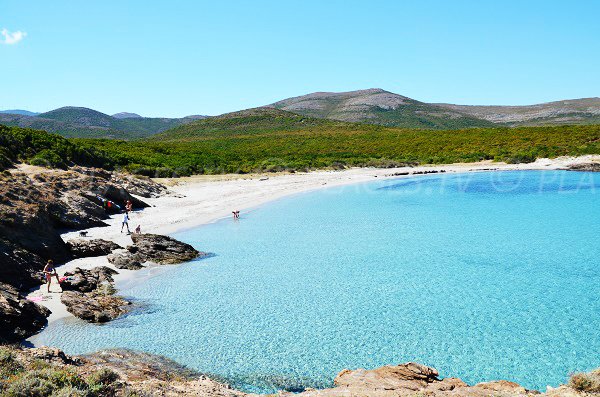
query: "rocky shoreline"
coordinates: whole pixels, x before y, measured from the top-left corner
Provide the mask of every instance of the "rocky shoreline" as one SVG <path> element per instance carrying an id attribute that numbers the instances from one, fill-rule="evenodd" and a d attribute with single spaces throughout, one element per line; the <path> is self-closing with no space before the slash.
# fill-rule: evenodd
<path id="1" fill-rule="evenodd" d="M 0 251 L 3 261 L 0 271 L 0 343 L 17 342 L 36 333 L 46 325 L 50 310 L 25 298 L 23 294 L 26 290 L 43 282 L 39 274 L 47 258 L 52 258 L 61 263 L 77 258 L 107 256 L 110 264 L 121 270 L 139 269 L 148 261 L 160 264 L 178 263 L 207 255 L 169 237 L 151 234 L 132 235 L 132 244 L 125 247 L 108 240 L 79 238 L 64 242 L 60 234 L 66 229 L 77 230 L 106 225 L 105 220 L 110 215 L 98 200 L 98 196 L 106 197 L 115 202 L 131 199 L 137 209 L 148 207 L 146 203 L 131 194 L 143 197 L 157 197 L 168 194 L 166 187 L 150 180 L 98 170 L 74 167 L 67 171 L 43 170 L 27 173 L 18 169 L 0 174 Z M 70 358 L 54 348 L 28 349 L 0 346 L 25 360 L 42 360 L 88 374 L 91 369 L 114 368 L 119 374 L 120 382 L 112 395 L 126 395 L 125 390 L 134 389 L 143 383 L 138 395 L 167 395 L 248 396 L 191 371 L 190 379 L 168 371 L 155 373 L 143 366 L 159 359 L 149 354 L 124 351 L 111 351 L 78 358 Z M 439 379 L 435 369 L 412 363 L 369 370 L 343 371 L 336 378 L 334 388 L 322 390 L 307 390 L 299 394 L 310 396 L 367 395 L 371 396 L 438 395 L 509 396 L 539 394 L 507 381 L 488 382 L 470 386 L 455 378 Z M 131 303 L 116 294 L 113 277 L 118 271 L 100 266 L 89 269 L 76 269 L 64 274 L 67 278 L 61 300 L 72 314 L 89 322 L 109 321 L 127 312 Z M 549 390 L 544 394 L 551 396 L 587 395 L 600 392 L 598 371 L 581 377 L 585 378 L 579 386 L 572 384 Z M 600 171 L 599 162 L 572 165 L 564 169 L 584 171 Z"/>
<path id="2" fill-rule="evenodd" d="M 132 235 L 132 244 L 125 249 L 110 240 L 88 239 L 84 236 L 64 242 L 61 235 L 65 230 L 77 230 L 106 225 L 105 220 L 120 211 L 119 204 L 130 200 L 135 210 L 150 206 L 132 194 L 149 198 L 168 194 L 167 188 L 149 179 L 114 173 L 99 169 L 74 167 L 67 171 L 23 166 L 1 173 L 0 178 L 0 254 L 2 258 L 0 275 L 0 343 L 17 342 L 38 332 L 46 325 L 50 310 L 25 298 L 24 294 L 30 289 L 43 284 L 45 280 L 42 271 L 47 260 L 52 258 L 57 265 L 78 258 L 117 255 L 122 268 L 141 268 L 146 261 L 161 264 L 179 263 L 204 255 L 188 245 L 165 236 L 150 234 Z M 98 322 L 109 321 L 126 312 L 130 303 L 115 294 L 112 276 L 118 272 L 108 268 L 94 268 L 90 270 L 77 269 L 66 274 L 61 286 L 64 291 L 60 299 L 72 314 L 87 321 Z"/>
<path id="3" fill-rule="evenodd" d="M 226 384 L 215 381 L 204 375 L 180 365 L 164 357 L 128 350 L 106 350 L 83 356 L 72 357 L 55 348 L 44 347 L 28 349 L 6 346 L 0 348 L 0 374 L 11 372 L 9 376 L 0 377 L 0 395 L 97 396 L 177 396 L 230 397 L 273 396 L 251 394 L 233 389 Z M 382 397 L 415 396 L 448 397 L 505 397 L 528 396 L 568 397 L 600 395 L 600 371 L 573 375 L 568 383 L 557 388 L 550 388 L 544 393 L 528 390 L 513 382 L 501 380 L 469 385 L 457 378 L 440 378 L 437 369 L 410 362 L 373 369 L 342 370 L 335 378 L 333 388 L 319 390 L 309 389 L 296 393 L 281 391 L 276 395 L 284 397 L 338 397 L 359 396 Z M 39 390 L 41 384 L 48 394 L 34 393 L 31 389 Z"/>

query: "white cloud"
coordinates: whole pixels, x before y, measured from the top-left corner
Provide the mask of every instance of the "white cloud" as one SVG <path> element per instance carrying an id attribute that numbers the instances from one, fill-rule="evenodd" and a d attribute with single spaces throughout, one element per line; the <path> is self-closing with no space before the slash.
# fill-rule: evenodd
<path id="1" fill-rule="evenodd" d="M 0 33 L 3 37 L 4 38 L 0 38 L 0 42 L 4 44 L 11 45 L 15 44 L 21 41 L 27 34 L 26 32 L 19 31 L 11 32 L 10 32 L 5 28 L 0 31 Z"/>

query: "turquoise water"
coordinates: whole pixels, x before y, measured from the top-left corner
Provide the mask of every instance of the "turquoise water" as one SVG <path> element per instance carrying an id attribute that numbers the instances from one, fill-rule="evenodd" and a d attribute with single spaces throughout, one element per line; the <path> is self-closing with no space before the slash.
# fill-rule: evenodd
<path id="1" fill-rule="evenodd" d="M 244 214 L 239 222 L 228 219 L 174 236 L 217 255 L 211 258 L 169 268 L 126 287 L 122 293 L 136 297 L 143 309 L 102 327 L 72 320 L 55 322 L 34 342 L 58 346 L 71 353 L 84 353 L 107 347 L 127 347 L 162 354 L 249 391 L 331 386 L 334 375 L 344 368 L 371 367 L 414 360 L 437 368 L 442 376 L 458 376 L 470 383 L 501 378 L 513 380 L 536 390 L 564 382 L 570 372 L 600 367 L 600 246 L 597 239 L 600 228 L 600 174 L 553 171 L 529 171 L 425 176 L 332 188 L 279 200 Z"/>

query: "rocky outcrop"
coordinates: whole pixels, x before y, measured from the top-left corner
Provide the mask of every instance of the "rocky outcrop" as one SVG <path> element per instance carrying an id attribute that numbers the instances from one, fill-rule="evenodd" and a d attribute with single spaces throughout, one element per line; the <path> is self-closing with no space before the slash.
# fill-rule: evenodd
<path id="1" fill-rule="evenodd" d="M 175 264 L 187 261 L 208 255 L 198 251 L 190 245 L 179 241 L 170 237 L 156 234 L 132 234 L 131 238 L 133 242 L 133 246 L 128 247 L 128 251 L 138 258 L 140 262 L 150 261 L 159 264 Z"/>
<path id="2" fill-rule="evenodd" d="M 209 254 L 198 251 L 190 245 L 179 241 L 170 237 L 156 234 L 131 234 L 133 245 L 127 247 L 127 251 L 112 254 L 108 256 L 108 260 L 118 268 L 130 269 L 135 270 L 141 268 L 143 263 L 148 262 L 159 264 L 176 264 L 192 260 L 196 258 L 209 256 Z"/>
<path id="3" fill-rule="evenodd" d="M 127 252 L 128 253 L 114 253 L 107 256 L 107 260 L 112 264 L 119 269 L 138 270 L 144 267 L 131 253 Z"/>
<path id="4" fill-rule="evenodd" d="M 118 317 L 127 311 L 127 307 L 130 303 L 121 297 L 106 293 L 97 290 L 92 292 L 86 293 L 75 291 L 64 291 L 61 296 L 61 301 L 66 307 L 69 312 L 79 318 L 92 323 L 101 323 L 110 321 Z"/>
<path id="5" fill-rule="evenodd" d="M 83 239 L 74 239 L 76 240 L 71 240 L 66 243 L 69 250 L 74 258 L 81 258 L 99 256 L 108 255 L 114 250 L 122 248 L 117 244 L 111 241 L 100 239 L 93 239 L 89 240 Z"/>
<path id="6" fill-rule="evenodd" d="M 47 323 L 47 316 L 51 313 L 48 309 L 24 298 L 15 287 L 4 283 L 0 283 L 0 343 L 12 343 L 28 337 L 36 333 L 44 327 Z"/>
<path id="7" fill-rule="evenodd" d="M 109 217 L 102 205 L 101 196 L 122 204 L 127 200 L 132 200 L 134 208 L 144 208 L 147 204 L 135 198 L 122 185 L 129 182 L 141 194 L 146 188 L 148 197 L 167 191 L 164 187 L 146 179 L 142 179 L 98 169 L 75 167 L 67 171 L 43 169 L 25 166 L 0 173 L 0 273 L 0 282 L 13 287 L 15 291 L 25 291 L 44 282 L 42 270 L 48 259 L 53 259 L 55 263 L 60 264 L 76 257 L 104 254 L 118 247 L 108 243 L 95 242 L 66 244 L 60 236 L 64 229 L 80 229 L 106 225 L 102 219 Z M 3 302 L 3 310 L 8 314 L 2 315 L 2 336 L 20 335 L 28 336 L 41 328 L 38 314 L 46 312 L 21 299 L 13 298 Z"/>
<path id="8" fill-rule="evenodd" d="M 81 395 L 113 395 L 117 396 L 136 395 L 142 396 L 217 397 L 260 397 L 233 389 L 226 384 L 220 383 L 164 357 L 125 349 L 110 349 L 78 357 L 70 357 L 57 349 L 45 347 L 30 349 L 11 347 L 1 347 L 4 359 L 0 364 L 7 362 L 14 374 L 11 382 L 25 376 L 39 368 L 40 360 L 46 363 L 47 368 L 57 371 L 67 370 L 71 375 L 89 379 L 90 374 L 103 374 L 102 378 L 112 385 L 111 394 L 76 394 Z M 529 391 L 515 383 L 506 381 L 487 382 L 471 386 L 456 378 L 439 379 L 435 369 L 417 363 L 407 363 L 394 366 L 387 366 L 371 370 L 344 370 L 335 379 L 335 387 L 322 390 L 307 390 L 301 393 L 281 392 L 274 394 L 283 397 L 359 397 L 413 397 L 417 396 L 440 397 L 524 397 L 536 395 L 551 397 L 590 397 L 600 395 L 599 389 L 582 383 L 581 379 L 594 380 L 600 375 L 598 370 L 585 374 L 574 374 L 568 385 L 551 388 L 545 393 Z M 33 395 L 28 389 L 19 389 L 19 395 Z M 259 395 L 266 397 L 274 395 Z"/>
<path id="9" fill-rule="evenodd" d="M 540 393 L 536 391 L 530 391 L 515 383 L 506 381 L 497 381 L 481 383 L 471 386 L 457 378 L 451 378 L 439 379 L 439 375 L 436 369 L 420 364 L 411 362 L 394 366 L 386 366 L 371 370 L 360 369 L 356 370 L 342 370 L 334 380 L 335 388 L 320 390 L 309 390 L 293 396 L 312 397 L 356 396 L 389 397 L 423 395 L 429 396 L 482 397 L 496 396 L 500 397 L 519 396 L 528 396 Z M 291 393 L 282 393 L 286 396 L 291 396 Z"/>
<path id="10" fill-rule="evenodd" d="M 90 269 L 85 269 L 77 268 L 71 272 L 65 272 L 64 275 L 66 278 L 61 284 L 62 291 L 92 292 L 105 284 L 111 285 L 114 281 L 112 276 L 119 273 L 114 270 L 106 266 L 101 266 Z"/>
<path id="11" fill-rule="evenodd" d="M 127 307 L 131 303 L 121 297 L 114 295 L 115 291 L 113 284 L 113 275 L 118 274 L 115 270 L 105 266 L 99 266 L 89 270 L 85 269 L 77 268 L 72 272 L 65 272 L 66 279 L 61 284 L 63 292 L 61 296 L 61 301 L 66 307 L 68 311 L 77 317 L 87 321 L 96 323 L 109 321 L 118 317 L 127 311 Z"/>
<path id="12" fill-rule="evenodd" d="M 599 172 L 600 172 L 600 163 L 583 163 L 581 164 L 573 164 L 571 165 L 566 169 L 576 171 Z"/>

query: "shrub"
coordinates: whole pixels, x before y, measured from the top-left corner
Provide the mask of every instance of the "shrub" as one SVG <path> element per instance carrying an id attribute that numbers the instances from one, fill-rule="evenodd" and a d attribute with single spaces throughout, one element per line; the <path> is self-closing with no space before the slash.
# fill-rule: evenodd
<path id="1" fill-rule="evenodd" d="M 5 348 L 0 348 L 0 379 L 5 379 L 20 372 L 23 368 L 20 364 L 15 358 L 12 352 Z"/>
<path id="2" fill-rule="evenodd" d="M 574 374 L 570 377 L 569 384 L 574 389 L 579 391 L 595 393 L 600 392 L 600 369 L 598 369 L 589 373 L 578 373 Z"/>

